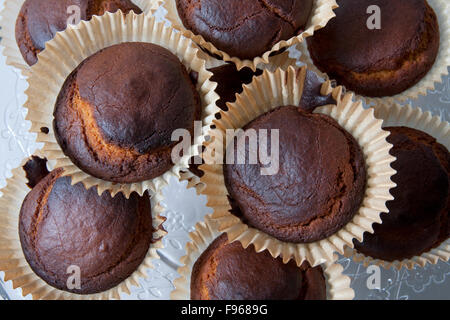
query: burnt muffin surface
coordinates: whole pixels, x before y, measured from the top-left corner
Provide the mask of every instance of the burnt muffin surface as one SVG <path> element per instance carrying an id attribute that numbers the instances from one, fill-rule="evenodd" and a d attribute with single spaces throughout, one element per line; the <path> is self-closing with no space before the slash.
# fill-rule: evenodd
<path id="1" fill-rule="evenodd" d="M 171 151 L 178 141 L 172 141 L 171 136 L 176 129 L 185 129 L 194 134 L 194 121 L 201 119 L 201 104 L 199 95 L 185 67 L 176 56 L 166 49 L 154 44 L 134 42 L 128 42 L 105 48 L 83 61 L 70 75 L 65 82 L 59 94 L 55 107 L 53 124 L 56 137 L 64 153 L 82 170 L 93 176 L 104 180 L 121 183 L 133 183 L 155 178 L 169 170 L 173 166 Z"/>
<path id="2" fill-rule="evenodd" d="M 129 0 L 26 0 L 23 4 L 17 18 L 15 30 L 17 43 L 24 59 L 29 66 L 34 65 L 37 61 L 37 54 L 45 49 L 45 43 L 53 38 L 57 32 L 65 30 L 67 26 L 68 22 L 73 23 L 75 16 L 79 13 L 79 20 L 90 20 L 93 15 L 102 15 L 106 12 L 115 12 L 120 9 L 122 12 L 127 13 L 133 10 L 136 14 L 143 12 Z"/>
<path id="3" fill-rule="evenodd" d="M 306 261 L 300 268 L 292 261 L 287 264 L 282 263 L 281 258 L 274 259 L 267 250 L 257 254 L 252 245 L 245 250 L 239 242 L 228 243 L 227 236 L 223 233 L 209 245 L 199 258 L 194 265 L 191 277 L 191 299 L 198 300 L 326 300 L 326 282 L 321 266 L 311 268 Z"/>
<path id="4" fill-rule="evenodd" d="M 202 36 L 207 41 L 213 43 L 215 47 L 233 56 L 243 59 L 252 59 L 271 49 L 277 43 L 282 40 L 287 40 L 300 33 L 308 21 L 313 5 L 313 0 L 176 0 L 178 14 L 185 27 L 194 33 Z"/>
<path id="5" fill-rule="evenodd" d="M 50 285 L 61 290 L 79 294 L 91 294 L 106 291 L 118 285 L 132 274 L 143 261 L 153 240 L 153 232 L 150 199 L 147 193 L 141 197 L 134 192 L 127 200 L 121 193 L 112 198 L 106 191 L 99 197 L 95 188 L 87 189 L 81 184 L 71 185 L 69 177 L 62 177 L 62 170 L 57 169 L 51 172 L 38 182 L 25 198 L 20 211 L 19 224 L 19 234 L 23 252 L 32 270 L 41 278 Z M 80 287 L 76 287 L 69 277 L 73 275 L 75 266 L 80 272 Z M 68 282 L 74 286 L 69 286 Z"/>
<path id="6" fill-rule="evenodd" d="M 440 38 L 438 21 L 435 13 L 425 0 L 338 0 L 339 8 L 335 9 L 336 16 L 324 28 L 317 31 L 314 36 L 307 39 L 308 48 L 314 64 L 320 69 L 348 89 L 360 94 L 373 97 L 393 96 L 406 90 L 420 81 L 432 67 L 438 54 Z M 366 9 L 372 5 L 377 5 L 381 11 L 381 29 L 368 29 L 367 24 L 369 16 Z"/>
<path id="7" fill-rule="evenodd" d="M 239 147 L 245 145 L 245 163 L 224 164 L 225 183 L 228 190 L 233 213 L 245 223 L 274 237 L 285 242 L 308 243 L 327 238 L 339 230 L 349 222 L 359 209 L 365 194 L 366 174 L 364 155 L 356 140 L 333 119 L 323 114 L 307 112 L 298 107 L 284 106 L 275 109 L 257 118 L 244 127 L 244 131 L 255 130 L 258 135 L 261 129 L 268 131 L 268 141 L 271 141 L 270 135 L 271 130 L 279 130 L 279 163 L 278 172 L 265 175 L 261 173 L 261 168 L 268 168 L 258 159 L 257 164 L 251 164 L 249 145 L 245 135 L 237 137 L 233 152 L 227 149 L 227 154 L 234 152 L 235 156 Z M 257 150 L 261 150 L 258 142 Z"/>
<path id="8" fill-rule="evenodd" d="M 390 212 L 381 214 L 382 224 L 374 224 L 374 234 L 365 233 L 362 243 L 355 241 L 355 248 L 360 252 L 371 257 L 388 261 L 408 259 L 428 251 L 437 246 L 449 237 L 449 226 L 448 219 L 450 199 L 449 186 L 450 155 L 447 149 L 436 141 L 436 139 L 422 131 L 406 127 L 386 127 L 391 134 L 386 140 L 394 146 L 390 153 L 398 159 L 391 165 L 397 172 L 391 180 L 398 185 L 390 191 L 395 200 L 387 201 L 387 207 Z"/>

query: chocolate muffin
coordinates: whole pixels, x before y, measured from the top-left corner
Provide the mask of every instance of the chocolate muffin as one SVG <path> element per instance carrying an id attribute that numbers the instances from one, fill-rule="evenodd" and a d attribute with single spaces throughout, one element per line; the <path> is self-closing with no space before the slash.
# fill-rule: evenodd
<path id="1" fill-rule="evenodd" d="M 439 48 L 439 27 L 435 13 L 425 0 L 338 0 L 339 7 L 336 11 L 336 18 L 332 19 L 323 29 L 317 31 L 314 36 L 307 39 L 308 48 L 313 62 L 321 71 L 356 93 L 372 97 L 392 96 L 401 93 L 419 82 L 431 68 L 435 61 Z M 370 5 L 377 5 L 381 11 L 381 29 L 369 29 L 367 24 L 370 14 L 365 13 Z"/>
<path id="2" fill-rule="evenodd" d="M 120 9 L 127 14 L 131 9 L 136 13 L 143 12 L 129 0 L 26 0 L 23 4 L 16 21 L 16 41 L 24 59 L 30 66 L 37 62 L 37 54 L 45 49 L 45 43 L 53 38 L 57 32 L 61 31 L 66 29 L 68 23 L 75 23 L 74 18 L 78 12 L 74 10 L 72 6 L 79 7 L 79 19 L 88 21 L 95 15 L 102 15 L 106 12 L 115 12 Z"/>
<path id="3" fill-rule="evenodd" d="M 178 142 L 171 140 L 172 132 L 177 129 L 187 129 L 193 137 L 194 121 L 201 119 L 201 104 L 199 95 L 185 67 L 173 53 L 159 46 L 149 43 L 130 42 L 116 45 L 103 49 L 85 60 L 69 75 L 60 92 L 55 105 L 53 126 L 57 140 L 65 154 L 82 170 L 93 176 L 104 180 L 121 183 L 130 183 L 142 181 L 160 176 L 172 167 L 171 151 Z"/>
<path id="4" fill-rule="evenodd" d="M 152 223 L 150 199 L 147 193 L 142 198 L 134 192 L 128 200 L 120 193 L 113 198 L 106 192 L 99 197 L 94 187 L 87 191 L 81 183 L 71 186 L 70 177 L 61 177 L 62 169 L 56 169 L 42 178 L 26 197 L 21 208 L 19 222 L 19 232 L 23 253 L 30 266 L 37 275 L 50 285 L 61 290 L 79 294 L 91 294 L 105 291 L 116 286 L 130 276 L 139 266 L 145 258 L 152 240 Z M 74 274 L 68 271 L 68 266 L 78 266 L 81 273 L 80 288 L 68 288 L 67 281 Z M 28 170 L 36 168 L 35 163 L 28 166 Z M 37 176 L 33 172 L 30 176 Z"/>
<path id="5" fill-rule="evenodd" d="M 251 59 L 261 55 L 272 48 L 277 43 L 282 40 L 287 40 L 299 34 L 305 26 L 312 10 L 313 0 L 189 0 L 176 0 L 177 9 L 180 18 L 185 27 L 197 35 L 201 35 L 207 41 L 211 42 L 217 48 L 233 56 L 243 59 Z"/>
<path id="6" fill-rule="evenodd" d="M 447 239 L 450 233 L 450 227 L 448 218 L 450 205 L 450 190 L 449 186 L 450 172 L 450 155 L 447 149 L 426 133 L 415 129 L 404 127 L 385 127 L 391 134 L 387 139 L 393 146 L 390 153 L 398 159 L 391 165 L 397 172 L 391 180 L 398 185 L 390 191 L 395 199 L 386 203 L 390 213 L 381 215 L 382 224 L 374 224 L 374 234 L 365 233 L 362 243 L 355 241 L 355 248 L 360 252 L 371 257 L 388 261 L 408 259 L 429 251 Z"/>
<path id="7" fill-rule="evenodd" d="M 267 250 L 257 254 L 252 245 L 245 250 L 239 242 L 228 243 L 227 236 L 223 233 L 204 251 L 194 265 L 191 278 L 191 299 L 196 300 L 326 300 L 326 282 L 321 266 L 311 268 L 306 261 L 299 269 L 293 260 L 284 265 L 281 258 L 274 259 Z"/>
<path id="8" fill-rule="evenodd" d="M 245 164 L 239 163 L 239 159 L 232 164 L 224 165 L 224 176 L 234 214 L 240 218 L 248 225 L 264 232 L 282 241 L 297 243 L 308 243 L 327 238 L 345 226 L 353 217 L 359 209 L 365 194 L 366 174 L 364 155 L 355 139 L 332 118 L 323 114 L 306 112 L 298 107 L 287 106 L 277 108 L 257 118 L 244 127 L 245 135 L 238 135 L 233 146 L 227 145 L 227 155 L 236 155 L 237 150 L 245 155 Z M 268 137 L 267 141 L 271 141 L 272 130 L 279 129 L 279 162 L 278 172 L 263 175 L 262 168 L 267 168 L 259 158 L 252 163 L 249 155 L 251 151 L 246 136 L 251 129 L 256 131 L 255 137 L 259 135 L 260 129 L 267 129 Z M 253 141 L 258 150 L 262 149 L 258 139 Z M 276 164 L 271 163 L 272 169 L 276 169 Z M 269 144 L 266 150 L 272 150 Z"/>

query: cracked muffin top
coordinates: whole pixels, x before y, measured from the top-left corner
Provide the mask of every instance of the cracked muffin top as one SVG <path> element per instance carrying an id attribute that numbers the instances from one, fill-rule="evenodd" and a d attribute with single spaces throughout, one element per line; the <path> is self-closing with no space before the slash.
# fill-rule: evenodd
<path id="1" fill-rule="evenodd" d="M 398 185 L 390 191 L 395 200 L 387 201 L 387 207 L 390 213 L 381 213 L 382 224 L 374 224 L 374 234 L 365 233 L 362 243 L 355 241 L 355 248 L 360 252 L 371 257 L 388 261 L 408 259 L 429 251 L 440 244 L 450 236 L 450 225 L 448 219 L 450 203 L 450 155 L 447 149 L 436 141 L 436 139 L 426 133 L 412 128 L 402 127 L 386 127 L 391 134 L 386 140 L 393 145 L 390 153 L 397 159 L 391 166 L 398 172 L 392 177 L 392 181 Z"/>
<path id="2" fill-rule="evenodd" d="M 326 282 L 321 266 L 311 268 L 307 262 L 303 263 L 301 267 L 297 267 L 294 261 L 284 264 L 281 258 L 274 259 L 267 250 L 257 254 L 252 244 L 245 250 L 239 241 L 229 243 L 226 234 L 222 234 L 210 244 L 195 263 L 191 274 L 191 299 L 196 300 L 326 300 Z"/>
<path id="3" fill-rule="evenodd" d="M 82 170 L 95 177 L 112 182 L 127 183 L 139 182 L 160 176 L 172 167 L 171 151 L 177 143 L 171 140 L 172 132 L 177 129 L 186 129 L 193 135 L 194 121 L 201 118 L 201 105 L 199 95 L 185 67 L 174 54 L 162 47 L 148 43 L 130 42 L 116 45 L 103 49 L 85 60 L 72 72 L 63 85 L 55 105 L 53 126 L 57 140 L 65 154 Z"/>
<path id="4" fill-rule="evenodd" d="M 261 168 L 267 168 L 259 157 L 256 164 L 251 164 L 249 155 L 250 151 L 248 140 L 245 135 L 238 136 L 233 146 L 235 155 L 239 145 L 246 145 L 238 152 L 245 152 L 245 163 L 229 164 L 224 165 L 225 184 L 228 190 L 233 213 L 245 223 L 282 241 L 297 243 L 309 243 L 329 237 L 347 224 L 359 209 L 365 194 L 366 174 L 364 155 L 356 140 L 332 118 L 323 114 L 307 112 L 298 107 L 284 106 L 275 109 L 255 119 L 243 128 L 246 133 L 251 129 L 256 130 L 255 134 L 259 136 L 260 129 L 267 129 L 267 141 L 271 142 L 271 130 L 279 129 L 279 162 L 278 172 L 274 174 L 262 175 Z M 258 141 L 256 150 L 261 150 L 260 143 Z M 272 146 L 268 145 L 266 149 L 271 150 Z M 231 153 L 228 145 L 227 154 Z"/>
<path id="5" fill-rule="evenodd" d="M 61 31 L 66 29 L 68 23 L 74 23 L 78 13 L 80 20 L 90 20 L 93 15 L 102 15 L 106 12 L 115 12 L 120 9 L 127 14 L 131 9 L 136 13 L 143 12 L 129 0 L 26 0 L 22 6 L 16 21 L 16 40 L 23 57 L 29 66 L 34 65 L 37 61 L 37 54 L 45 49 L 45 43 L 53 38 L 57 32 Z M 79 12 L 74 6 L 78 7 Z"/>
<path id="6" fill-rule="evenodd" d="M 150 199 L 147 193 L 141 197 L 135 192 L 127 200 L 121 193 L 112 198 L 106 191 L 99 197 L 96 188 L 87 189 L 80 183 L 71 186 L 70 177 L 62 177 L 62 170 L 58 169 L 49 173 L 38 182 L 24 199 L 20 212 L 19 223 L 19 232 L 23 253 L 32 270 L 48 284 L 61 290 L 81 294 L 91 294 L 106 291 L 116 286 L 127 278 L 137 269 L 144 259 L 153 240 L 153 232 Z M 41 175 L 44 169 L 35 161 L 39 158 L 33 158 L 26 166 L 27 177 Z M 70 288 L 67 283 L 72 273 L 70 266 L 78 266 L 80 273 L 80 287 Z"/>
<path id="7" fill-rule="evenodd" d="M 325 27 L 315 32 L 314 36 L 307 39 L 308 48 L 313 62 L 320 70 L 358 94 L 374 97 L 391 96 L 402 92 L 419 82 L 433 66 L 439 50 L 439 27 L 436 15 L 426 0 L 337 0 L 339 7 L 335 10 L 336 15 Z M 367 13 L 369 6 L 378 6 L 380 13 L 380 29 L 368 29 L 368 19 L 373 15 Z"/>
<path id="8" fill-rule="evenodd" d="M 305 26 L 312 10 L 313 0 L 176 0 L 177 7 L 179 16 L 185 27 L 194 33 L 202 36 L 207 41 L 213 43 L 215 47 L 233 56 L 243 59 L 251 59 L 261 55 L 272 48 L 277 43 L 282 40 L 287 40 L 299 34 Z"/>

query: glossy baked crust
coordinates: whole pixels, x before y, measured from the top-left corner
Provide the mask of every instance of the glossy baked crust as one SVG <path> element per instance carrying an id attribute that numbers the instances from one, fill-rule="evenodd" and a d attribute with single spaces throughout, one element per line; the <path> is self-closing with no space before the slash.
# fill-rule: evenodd
<path id="1" fill-rule="evenodd" d="M 187 129 L 193 137 L 194 121 L 201 119 L 201 105 L 199 95 L 186 69 L 176 56 L 162 47 L 148 43 L 130 42 L 112 46 L 102 50 L 88 58 L 77 67 L 67 79 L 62 88 L 55 105 L 54 118 L 54 129 L 57 140 L 65 154 L 82 170 L 93 176 L 104 180 L 121 183 L 139 182 L 160 176 L 172 167 L 171 151 L 177 142 L 171 140 L 172 132 L 177 129 Z"/>
<path id="2" fill-rule="evenodd" d="M 388 138 L 388 142 L 394 145 L 390 153 L 398 159 L 391 165 L 397 172 L 391 180 L 398 185 L 390 191 L 395 199 L 386 203 L 390 213 L 382 214 L 382 224 L 374 224 L 374 234 L 365 233 L 362 245 L 355 240 L 355 246 L 358 251 L 371 257 L 389 261 L 408 259 L 428 251 L 437 246 L 449 237 L 449 224 L 448 219 L 450 203 L 450 191 L 449 187 L 450 171 L 450 155 L 447 149 L 428 134 L 415 129 L 404 127 L 387 127 L 391 134 Z"/>
<path id="3" fill-rule="evenodd" d="M 194 265 L 191 277 L 191 299 L 198 300 L 326 300 L 326 283 L 321 266 L 312 268 L 305 262 L 299 269 L 293 260 L 285 265 L 280 258 L 274 259 L 268 251 L 257 253 L 252 245 L 245 250 L 238 241 L 229 244 L 226 234 L 222 234 L 204 251 Z"/>
<path id="4" fill-rule="evenodd" d="M 287 40 L 300 33 L 306 24 L 311 13 L 313 0 L 176 0 L 178 13 L 185 27 L 195 34 L 202 35 L 205 40 L 214 44 L 216 48 L 226 52 L 230 55 L 244 59 L 252 59 L 271 49 L 277 43 L 282 40 Z"/>
<path id="5" fill-rule="evenodd" d="M 150 199 L 146 193 L 142 198 L 134 192 L 128 200 L 120 193 L 113 198 L 106 192 L 99 197 L 95 188 L 86 190 L 81 183 L 71 186 L 70 177 L 61 177 L 62 170 L 54 170 L 40 181 L 25 198 L 20 212 L 19 225 L 19 234 L 23 252 L 27 261 L 35 273 L 50 285 L 58 289 L 80 294 L 91 294 L 105 291 L 116 286 L 132 274 L 139 266 L 147 254 L 153 235 Z M 73 275 L 73 271 L 68 271 L 68 266 L 78 266 L 81 273 L 81 289 L 68 289 L 67 282 L 69 276 Z"/>
<path id="6" fill-rule="evenodd" d="M 314 63 L 321 71 L 326 73 L 340 84 L 359 94 L 374 97 L 391 96 L 401 93 L 414 85 L 422 79 L 431 68 L 435 61 L 439 48 L 439 26 L 435 13 L 425 0 L 338 0 L 339 7 L 335 12 L 337 16 L 330 21 L 325 28 L 317 31 L 314 36 L 307 39 L 309 51 Z M 370 14 L 365 13 L 370 5 L 379 5 L 381 12 L 381 30 L 369 30 L 367 24 Z"/>
<path id="7" fill-rule="evenodd" d="M 70 20 L 75 11 L 71 10 L 70 6 L 77 6 L 80 10 L 80 20 L 90 20 L 93 15 L 102 15 L 106 12 L 115 12 L 120 9 L 127 14 L 131 9 L 136 13 L 141 13 L 141 10 L 129 0 L 26 0 L 23 4 L 16 21 L 16 25 L 15 30 L 17 43 L 24 59 L 30 66 L 37 62 L 37 54 L 43 50 L 46 42 L 52 39 L 56 33 L 66 29 L 68 20 Z"/>
<path id="8" fill-rule="evenodd" d="M 232 213 L 239 217 L 247 224 L 285 242 L 306 243 L 317 241 L 329 237 L 347 224 L 360 208 L 365 193 L 366 175 L 364 155 L 355 139 L 334 120 L 324 114 L 305 112 L 300 107 L 286 106 L 277 108 L 257 118 L 244 127 L 244 130 L 254 129 L 258 133 L 260 129 L 279 130 L 279 172 L 272 175 L 261 175 L 262 163 L 249 164 L 249 148 L 246 142 L 246 164 L 224 164 L 224 177 L 233 209 Z M 235 154 L 240 142 L 246 137 L 240 136 L 234 146 Z"/>

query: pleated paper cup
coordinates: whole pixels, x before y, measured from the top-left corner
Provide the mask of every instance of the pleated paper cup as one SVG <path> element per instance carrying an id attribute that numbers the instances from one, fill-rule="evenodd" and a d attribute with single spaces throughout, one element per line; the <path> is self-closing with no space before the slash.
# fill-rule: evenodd
<path id="1" fill-rule="evenodd" d="M 3 55 L 6 56 L 6 64 L 14 67 L 20 70 L 23 76 L 30 76 L 31 68 L 24 60 L 16 41 L 15 30 L 16 21 L 22 6 L 26 0 L 5 0 L 3 9 L 0 14 L 1 27 L 0 32 L 2 51 Z M 150 15 L 152 15 L 161 4 L 162 0 L 130 0 L 144 12 Z"/>
<path id="2" fill-rule="evenodd" d="M 23 58 L 16 41 L 15 34 L 15 28 L 16 20 L 18 16 L 22 6 L 25 0 L 5 0 L 3 9 L 0 14 L 0 19 L 1 27 L 0 32 L 2 51 L 3 54 L 6 58 L 6 64 L 14 67 L 20 70 L 23 76 L 29 76 L 30 68 Z"/>
<path id="3" fill-rule="evenodd" d="M 209 216 L 205 216 L 205 220 L 196 224 L 195 230 L 189 234 L 191 241 L 186 246 L 186 255 L 180 259 L 183 266 L 177 270 L 181 277 L 174 281 L 175 288 L 171 294 L 171 300 L 190 300 L 190 287 L 192 271 L 195 263 L 201 255 L 215 239 L 221 235 L 214 220 Z M 350 285 L 351 281 L 349 277 L 344 275 L 342 266 L 333 262 L 328 262 L 323 265 L 324 273 L 326 280 L 327 300 L 352 300 L 354 297 L 354 292 Z"/>
<path id="4" fill-rule="evenodd" d="M 122 192 L 127 197 L 134 191 L 141 195 L 147 190 L 155 191 L 167 185 L 171 176 L 179 177 L 181 170 L 188 168 L 188 162 L 191 157 L 198 154 L 199 147 L 202 143 L 215 115 L 219 109 L 216 105 L 217 95 L 214 90 L 217 84 L 209 80 L 213 74 L 205 69 L 205 61 L 196 56 L 199 50 L 191 40 L 182 37 L 180 33 L 157 22 L 154 17 L 147 17 L 143 14 L 137 15 L 131 12 L 125 16 L 119 11 L 113 14 L 107 13 L 99 17 L 95 16 L 88 22 L 83 21 L 76 28 L 70 27 L 63 32 L 58 33 L 53 40 L 49 41 L 45 50 L 40 54 L 38 63 L 32 67 L 32 74 L 29 80 L 29 87 L 26 92 L 28 99 L 24 106 L 29 110 L 26 119 L 32 122 L 31 131 L 37 133 L 37 141 L 44 143 L 43 151 L 48 160 L 55 162 L 55 168 L 63 168 L 66 175 L 72 176 L 72 184 L 81 182 L 88 188 L 97 185 L 99 194 L 106 190 L 110 191 L 112 195 Z M 201 98 L 202 110 L 202 133 L 194 137 L 194 142 L 190 148 L 172 168 L 161 176 L 146 181 L 128 184 L 112 183 L 89 175 L 76 166 L 64 153 L 56 139 L 52 124 L 54 107 L 58 95 L 68 75 L 85 59 L 102 49 L 122 42 L 147 42 L 159 45 L 174 53 L 188 69 L 198 73 L 197 89 Z M 40 131 L 43 126 L 49 129 L 49 134 Z"/>
<path id="5" fill-rule="evenodd" d="M 356 95 L 356 99 L 362 99 L 366 101 L 366 103 L 372 103 L 375 105 L 382 103 L 392 103 L 396 101 L 404 102 L 408 99 L 416 99 L 421 95 L 425 96 L 427 94 L 427 90 L 434 90 L 436 83 L 442 83 L 442 77 L 448 75 L 448 68 L 450 65 L 450 19 L 448 18 L 450 15 L 450 2 L 447 0 L 426 0 L 433 9 L 437 16 L 440 30 L 440 41 L 438 54 L 433 66 L 427 74 L 416 84 L 403 92 L 393 96 L 379 97 L 372 97 Z M 306 43 L 304 42 L 296 46 L 297 48 L 302 54 L 300 61 L 306 64 L 309 68 L 325 78 L 329 79 L 328 75 L 320 71 L 314 64 L 308 51 Z"/>
<path id="6" fill-rule="evenodd" d="M 394 103 L 382 103 L 374 107 L 376 117 L 380 119 L 384 120 L 383 127 L 394 126 L 404 126 L 420 130 L 434 137 L 440 143 L 450 150 L 450 123 L 443 121 L 438 116 L 434 116 L 429 112 L 424 112 L 419 108 L 414 108 L 409 105 L 404 106 Z M 412 269 L 416 266 L 424 267 L 427 263 L 436 264 L 439 260 L 448 261 L 450 257 L 450 239 L 447 239 L 435 248 L 418 256 L 400 261 L 386 261 L 366 256 L 358 252 L 354 249 L 346 248 L 345 256 L 354 258 L 353 260 L 366 266 L 374 264 L 381 266 L 387 269 L 392 268 L 400 269 L 403 268 Z"/>
<path id="7" fill-rule="evenodd" d="M 3 271 L 5 275 L 5 282 L 11 280 L 14 289 L 21 288 L 23 297 L 31 293 L 33 299 L 43 299 L 47 300 L 60 299 L 81 299 L 85 300 L 102 299 L 120 299 L 120 293 L 125 293 L 130 294 L 130 290 L 134 286 L 140 287 L 140 279 L 147 277 L 147 269 L 153 268 L 152 261 L 159 258 L 156 250 L 162 248 L 162 238 L 166 233 L 161 225 L 165 220 L 160 214 L 165 210 L 160 203 L 164 196 L 159 192 L 152 195 L 151 204 L 153 228 L 154 230 L 153 237 L 154 241 L 150 246 L 148 253 L 137 270 L 125 280 L 115 287 L 101 293 L 86 295 L 75 294 L 57 289 L 49 285 L 34 273 L 26 260 L 22 250 L 19 235 L 19 220 L 20 210 L 24 199 L 31 189 L 26 184 L 28 181 L 22 167 L 28 159 L 25 159 L 19 168 L 12 170 L 13 177 L 7 180 L 7 186 L 1 190 L 2 196 L 0 199 L 0 271 Z"/>
<path id="8" fill-rule="evenodd" d="M 295 66 L 297 63 L 297 59 L 289 57 L 289 51 L 285 51 L 281 53 L 270 57 L 269 58 L 269 63 L 262 65 L 258 65 L 258 68 L 264 70 L 266 69 L 274 72 L 277 68 L 286 69 L 290 66 Z M 200 49 L 199 54 L 198 54 L 200 58 L 205 60 L 207 69 L 218 67 L 228 63 L 231 63 L 226 61 L 217 59 L 208 54 Z"/>
<path id="9" fill-rule="evenodd" d="M 180 181 L 183 182 L 183 181 L 187 181 L 187 188 L 195 188 L 198 195 L 200 195 L 203 190 L 204 190 L 205 186 L 200 180 L 200 177 L 195 174 L 195 173 L 188 169 L 188 170 L 180 172 Z"/>
<path id="10" fill-rule="evenodd" d="M 353 247 L 353 239 L 361 240 L 364 232 L 373 233 L 372 224 L 381 222 L 380 213 L 387 212 L 386 201 L 393 199 L 388 190 L 396 185 L 390 180 L 395 172 L 390 165 L 395 159 L 388 153 L 392 146 L 385 140 L 389 133 L 381 129 L 382 121 L 375 118 L 372 110 L 364 109 L 361 101 L 352 102 L 353 94 L 344 94 L 342 87 L 333 88 L 329 80 L 322 85 L 322 94 L 331 93 L 337 104 L 320 107 L 315 111 L 331 116 L 355 138 L 364 153 L 367 171 L 367 185 L 364 199 L 359 210 L 348 224 L 333 235 L 325 239 L 311 243 L 291 243 L 281 241 L 259 230 L 250 227 L 230 212 L 231 208 L 228 198 L 228 192 L 224 182 L 223 165 L 215 163 L 211 156 L 215 150 L 214 159 L 222 159 L 226 148 L 226 142 L 215 139 L 207 145 L 204 154 L 205 164 L 199 168 L 205 173 L 201 180 L 205 187 L 201 192 L 207 196 L 207 205 L 214 209 L 213 218 L 219 222 L 219 230 L 227 233 L 230 241 L 239 240 L 246 249 L 252 243 L 257 251 L 269 250 L 273 257 L 282 256 L 284 262 L 294 259 L 299 266 L 306 260 L 313 266 L 332 260 L 335 252 L 343 254 L 345 246 Z M 237 96 L 237 102 L 228 105 L 229 111 L 220 111 L 221 119 L 213 121 L 216 129 L 210 131 L 212 136 L 226 136 L 226 129 L 240 129 L 257 117 L 279 106 L 298 105 L 301 99 L 306 71 L 306 66 L 299 69 L 289 67 L 287 71 L 279 70 L 273 73 L 266 71 L 249 85 L 244 87 L 243 93 Z"/>
<path id="11" fill-rule="evenodd" d="M 178 30 L 186 37 L 191 39 L 203 48 L 212 54 L 219 57 L 225 61 L 234 63 L 239 70 L 245 67 L 248 67 L 254 70 L 261 65 L 269 63 L 270 54 L 275 54 L 280 50 L 297 44 L 301 42 L 306 38 L 313 35 L 315 31 L 325 26 L 331 18 L 335 17 L 333 10 L 338 7 L 335 0 L 315 0 L 309 20 L 303 32 L 298 35 L 291 38 L 286 41 L 284 40 L 279 42 L 272 47 L 271 50 L 267 51 L 260 57 L 256 57 L 252 60 L 243 60 L 236 57 L 232 57 L 227 53 L 216 48 L 212 43 L 207 41 L 200 35 L 196 35 L 191 31 L 185 28 L 180 18 L 176 7 L 175 0 L 165 0 L 162 5 L 167 12 L 166 19 L 171 23 L 174 28 Z"/>

